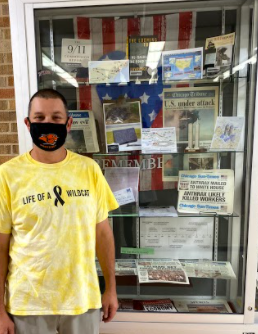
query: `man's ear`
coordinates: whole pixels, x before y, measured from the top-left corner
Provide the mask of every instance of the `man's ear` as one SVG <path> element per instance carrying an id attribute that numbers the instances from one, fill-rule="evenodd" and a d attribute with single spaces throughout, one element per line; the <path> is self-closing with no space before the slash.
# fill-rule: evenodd
<path id="1" fill-rule="evenodd" d="M 71 130 L 72 125 L 73 121 L 73 118 L 70 116 L 67 123 L 67 132 L 70 132 Z"/>
<path id="2" fill-rule="evenodd" d="M 24 122 L 28 130 L 30 131 L 30 123 L 27 117 L 25 117 L 24 120 Z"/>

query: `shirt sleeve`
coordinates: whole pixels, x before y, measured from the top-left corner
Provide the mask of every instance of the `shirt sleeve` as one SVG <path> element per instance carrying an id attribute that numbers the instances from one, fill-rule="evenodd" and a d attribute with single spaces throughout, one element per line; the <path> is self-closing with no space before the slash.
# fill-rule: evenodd
<path id="1" fill-rule="evenodd" d="M 108 218 L 108 212 L 117 209 L 119 206 L 114 195 L 107 182 L 99 166 L 96 164 L 95 174 L 96 180 L 96 194 L 97 206 L 96 223 L 99 223 L 103 221 L 107 218 Z"/>
<path id="2" fill-rule="evenodd" d="M 9 234 L 11 233 L 12 227 L 11 211 L 10 200 L 10 195 L 9 190 L 3 178 L 3 176 L 0 171 L 0 233 Z"/>

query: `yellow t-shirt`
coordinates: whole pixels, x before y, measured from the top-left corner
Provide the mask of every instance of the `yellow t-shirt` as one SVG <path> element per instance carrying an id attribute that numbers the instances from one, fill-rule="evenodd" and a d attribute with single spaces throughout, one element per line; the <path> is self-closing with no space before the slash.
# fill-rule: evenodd
<path id="1" fill-rule="evenodd" d="M 67 156 L 63 161 L 53 164 L 46 164 L 35 161 L 28 152 L 0 166 L 0 233 L 11 233 L 9 270 L 6 285 L 6 310 L 10 313 L 16 315 L 29 315 L 62 314 L 71 315 L 82 314 L 88 310 L 101 307 L 101 298 L 95 264 L 95 250 L 96 224 L 108 218 L 108 212 L 117 208 L 118 204 L 105 179 L 97 163 L 92 159 L 67 151 Z"/>

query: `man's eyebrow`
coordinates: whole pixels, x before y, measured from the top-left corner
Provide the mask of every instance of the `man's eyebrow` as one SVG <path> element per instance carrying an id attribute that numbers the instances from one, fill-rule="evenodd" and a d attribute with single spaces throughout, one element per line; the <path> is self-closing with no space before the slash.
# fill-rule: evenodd
<path id="1" fill-rule="evenodd" d="M 44 113 L 42 112 L 38 111 L 40 112 L 35 112 L 34 115 L 42 115 Z"/>
<path id="2" fill-rule="evenodd" d="M 33 114 L 35 115 L 40 115 L 44 114 L 44 112 L 38 111 Z M 53 115 L 54 113 L 55 115 L 58 114 L 62 114 L 62 112 L 60 111 L 53 111 Z"/>
<path id="3" fill-rule="evenodd" d="M 53 114 L 64 114 L 60 111 L 54 111 Z"/>

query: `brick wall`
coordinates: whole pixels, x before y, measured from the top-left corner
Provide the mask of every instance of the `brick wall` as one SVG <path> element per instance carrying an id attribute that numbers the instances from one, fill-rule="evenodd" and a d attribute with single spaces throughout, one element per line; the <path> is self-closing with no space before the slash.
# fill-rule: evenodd
<path id="1" fill-rule="evenodd" d="M 0 164 L 10 159 L 19 153 L 18 144 L 17 128 L 15 107 L 14 88 L 13 76 L 12 55 L 11 51 L 10 28 L 9 15 L 8 0 L 0 0 Z"/>

